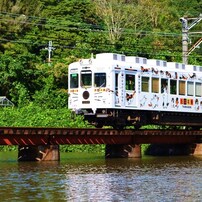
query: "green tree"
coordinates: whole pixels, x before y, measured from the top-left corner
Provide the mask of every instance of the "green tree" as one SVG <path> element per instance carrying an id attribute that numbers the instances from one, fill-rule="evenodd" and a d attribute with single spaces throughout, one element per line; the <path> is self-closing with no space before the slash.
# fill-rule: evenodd
<path id="1" fill-rule="evenodd" d="M 67 92 L 56 89 L 55 80 L 55 79 L 52 74 L 46 78 L 43 79 L 44 84 L 44 88 L 38 91 L 36 91 L 33 97 L 36 105 L 41 107 L 44 108 L 56 109 L 65 107 L 66 108 L 67 108 L 68 98 Z"/>
<path id="2" fill-rule="evenodd" d="M 127 28 L 131 27 L 132 23 L 137 24 L 138 22 L 134 15 L 132 14 L 136 12 L 136 8 L 131 4 L 125 3 L 125 1 L 123 0 L 109 0 L 111 1 L 105 0 L 94 0 L 96 10 L 96 14 L 102 19 L 107 28 L 109 39 L 112 44 L 116 43 L 121 37 L 125 28 Z"/>
<path id="3" fill-rule="evenodd" d="M 22 54 L 17 51 L 15 46 L 13 50 L 12 48 L 4 54 L 0 55 L 0 75 L 1 79 L 0 81 L 1 95 L 5 95 L 6 96 L 10 99 L 16 104 L 20 101 L 21 105 L 22 103 L 19 99 L 19 94 L 23 95 L 22 94 L 22 90 L 27 95 L 25 99 L 29 99 L 30 97 L 35 91 L 39 86 L 38 80 L 41 75 L 41 72 L 35 68 L 35 64 L 31 61 L 36 60 L 35 56 L 29 53 L 22 53 Z M 21 93 L 20 93 L 16 91 L 21 91 Z"/>

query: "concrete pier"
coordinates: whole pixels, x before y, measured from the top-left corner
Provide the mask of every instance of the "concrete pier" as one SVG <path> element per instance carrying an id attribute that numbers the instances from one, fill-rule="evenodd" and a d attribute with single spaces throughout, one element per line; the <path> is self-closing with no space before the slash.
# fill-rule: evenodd
<path id="1" fill-rule="evenodd" d="M 108 158 L 141 158 L 141 145 L 139 144 L 135 144 L 131 145 L 106 145 L 105 153 L 105 157 Z"/>
<path id="2" fill-rule="evenodd" d="M 18 161 L 59 161 L 60 159 L 59 145 L 48 145 L 44 146 L 44 145 L 42 146 L 19 146 L 18 149 Z"/>
<path id="3" fill-rule="evenodd" d="M 193 153 L 191 154 L 196 155 L 202 155 L 202 144 L 194 144 L 192 148 L 193 148 Z"/>
<path id="4" fill-rule="evenodd" d="M 146 155 L 159 156 L 168 156 L 185 155 L 202 155 L 202 144 L 150 144 L 148 148 L 145 153 Z"/>
<path id="5" fill-rule="evenodd" d="M 60 160 L 60 156 L 59 145 L 48 145 L 44 146 L 19 146 L 18 149 L 18 161 L 58 161 Z M 147 155 L 158 156 L 164 156 L 185 155 L 202 155 L 202 144 L 151 144 L 145 154 Z M 107 144 L 105 150 L 105 157 L 108 158 L 140 158 L 142 157 L 141 150 L 141 145 L 139 144 L 127 145 L 122 144 L 116 145 L 111 145 Z"/>

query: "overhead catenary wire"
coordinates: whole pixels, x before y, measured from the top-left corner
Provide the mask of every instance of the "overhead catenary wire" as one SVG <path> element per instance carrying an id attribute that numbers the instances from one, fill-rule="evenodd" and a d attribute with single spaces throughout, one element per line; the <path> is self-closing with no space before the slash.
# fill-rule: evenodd
<path id="1" fill-rule="evenodd" d="M 83 24 L 86 28 L 81 28 L 82 24 L 81 23 L 79 23 L 69 24 L 69 28 L 68 26 L 60 25 L 61 20 L 59 20 L 52 18 L 42 18 L 31 16 L 26 16 L 26 19 L 24 20 L 18 20 L 18 23 L 30 25 L 46 26 L 50 26 L 50 27 L 63 29 L 70 30 L 84 31 L 99 32 L 104 32 L 108 33 L 108 31 L 105 27 L 97 25 L 89 24 Z M 181 32 L 177 33 L 160 32 L 156 32 L 145 30 L 134 31 L 133 29 L 120 28 L 122 33 L 122 34 L 141 35 L 150 35 L 155 34 L 153 35 L 172 37 L 181 36 Z M 7 22 L 14 22 L 15 19 L 6 19 L 5 16 L 0 13 L 0 21 Z M 15 14 L 3 12 L 5 13 L 11 17 L 18 17 L 24 14 Z M 35 20 L 44 21 L 44 23 L 35 22 L 31 22 L 30 19 L 32 20 L 34 19 Z M 51 22 L 51 24 L 48 23 Z M 55 25 L 54 23 L 55 21 Z"/>
<path id="2" fill-rule="evenodd" d="M 139 49 L 136 52 L 139 54 L 147 55 L 151 55 L 166 56 L 176 57 L 180 56 L 176 53 L 175 55 L 174 52 L 175 51 L 180 53 L 178 54 L 181 54 L 181 50 L 175 49 L 161 49 L 161 51 L 167 51 L 167 53 L 162 53 L 155 51 L 154 52 L 155 48 L 150 47 L 138 46 L 135 47 Z M 77 44 L 73 46 L 71 45 L 65 45 L 63 42 L 62 45 L 58 42 L 56 40 L 56 43 L 54 43 L 54 47 L 58 49 L 60 48 L 63 49 L 73 49 L 90 51 L 91 50 L 95 50 L 95 48 L 91 47 L 87 48 L 86 49 L 77 45 Z M 34 41 L 16 40 L 0 39 L 1 42 L 8 42 L 22 44 L 34 45 L 35 41 Z M 98 43 L 93 43 L 95 45 L 97 46 L 100 45 L 107 47 L 108 46 L 114 46 L 114 44 Z M 134 51 L 125 50 L 124 53 L 124 54 L 128 53 L 133 55 Z M 96 46 L 97 52 L 98 51 L 102 49 L 103 51 L 105 51 L 109 49 L 106 49 L 106 48 L 103 50 L 103 47 L 101 48 L 98 50 Z M 92 44 L 92 43 L 88 42 L 81 42 L 84 44 Z M 42 46 L 44 47 L 48 44 L 44 43 L 44 44 L 39 46 L 43 47 Z M 131 46 L 124 45 L 125 49 L 127 47 L 133 47 Z M 202 57 L 202 56 L 193 56 L 197 58 L 198 58 Z M 51 38 L 46 38 L 47 40 Z M 80 43 L 80 41 L 77 42 Z M 122 52 L 122 51 L 123 50 L 119 51 Z M 119 52 L 118 49 L 117 51 Z M 51 39 L 53 39 L 52 37 Z M 88 49 L 90 48 L 90 50 Z M 144 51 L 143 49 L 144 47 Z M 146 51 L 148 52 L 145 52 Z"/>
<path id="3" fill-rule="evenodd" d="M 109 31 L 104 27 L 99 25 L 89 24 L 83 24 L 79 23 L 67 24 L 67 26 L 61 25 L 60 26 L 61 21 L 62 20 L 60 20 L 53 18 L 42 18 L 35 16 L 27 16 L 23 14 L 16 14 L 5 12 L 0 12 L 0 21 L 14 22 L 15 19 L 7 19 L 4 17 L 16 17 L 25 16 L 25 20 L 18 20 L 18 23 L 25 24 L 29 25 L 48 26 L 55 28 L 65 29 L 70 30 L 84 31 L 99 32 L 104 32 L 108 33 Z M 144 30 L 136 30 L 125 28 L 120 28 L 122 33 L 122 34 L 141 35 L 153 35 L 169 37 L 177 37 L 177 36 L 181 37 L 181 32 L 177 33 L 171 32 L 160 32 Z M 191 32 L 193 33 L 189 33 L 194 37 L 199 37 L 201 33 L 195 32 Z M 43 22 L 45 23 L 34 22 L 30 22 L 34 20 L 40 20 L 38 21 Z M 87 28 L 82 28 L 82 26 L 84 26 Z M 64 22 L 66 21 L 64 20 L 62 21 Z M 55 25 L 54 23 L 55 21 Z M 68 26 L 69 24 L 69 28 Z"/>
<path id="4" fill-rule="evenodd" d="M 172 57 L 179 57 L 180 59 L 181 55 L 181 52 L 175 54 L 173 51 L 169 51 L 171 52 L 165 54 L 158 52 L 156 52 L 156 53 L 152 51 L 153 52 L 144 52 L 139 50 L 137 51 L 136 52 L 127 50 L 128 51 L 124 51 L 124 54 L 123 51 L 116 51 L 116 52 L 121 54 L 132 55 L 147 55 L 159 57 L 165 56 Z M 54 45 L 54 47 L 58 49 L 59 48 L 63 49 L 78 50 L 87 52 L 91 53 L 96 50 L 93 48 L 86 48 L 73 46 L 63 45 Z M 96 52 L 104 52 L 108 50 L 109 49 L 100 48 L 102 49 L 97 49 Z M 202 56 L 192 56 L 192 58 L 202 58 Z M 14 43 L 19 43 L 19 41 L 14 41 Z M 25 42 L 24 42 L 22 43 L 27 43 Z"/>
<path id="5" fill-rule="evenodd" d="M 42 18 L 34 16 L 26 16 L 26 20 L 21 21 L 17 19 L 16 23 L 21 23 L 25 25 L 45 26 L 46 29 L 51 29 L 49 28 L 55 29 L 60 28 L 58 29 L 71 30 L 89 32 L 108 33 L 108 30 L 104 30 L 104 29 L 96 25 L 85 25 L 87 24 L 83 25 L 88 27 L 90 28 L 80 28 L 81 25 L 79 24 L 74 25 L 75 27 L 70 26 L 70 27 L 62 25 L 59 24 L 60 21 L 56 19 L 52 19 Z M 134 31 L 130 29 L 123 29 L 122 34 L 134 35 L 141 36 L 152 36 L 154 35 L 160 37 L 177 37 L 181 38 L 181 32 L 180 34 L 176 33 L 166 33 L 147 31 Z M 166 52 L 166 54 L 158 53 L 157 52 L 156 48 L 160 48 L 159 52 L 160 51 L 165 51 L 169 52 L 172 51 L 181 52 L 181 49 L 177 49 L 175 45 L 174 48 L 170 46 L 169 47 L 173 49 L 168 49 L 166 48 L 167 46 L 161 44 L 157 45 L 157 44 L 153 45 L 153 47 L 146 47 L 142 45 L 136 44 L 135 43 L 135 47 L 138 48 L 146 50 L 155 50 L 156 52 L 157 53 L 149 52 L 143 53 L 141 54 L 157 55 L 161 55 L 168 56 Z M 73 46 L 67 45 L 65 45 L 63 41 L 68 40 L 70 40 L 69 39 L 58 36 L 55 37 L 51 36 L 45 37 L 47 36 L 37 36 L 38 38 L 43 40 L 47 42 L 47 40 L 55 40 L 54 42 L 54 46 L 56 46 L 60 48 L 78 49 L 77 44 Z M 15 18 L 20 16 L 24 14 L 15 14 L 4 12 L 0 14 L 0 22 L 9 22 L 14 23 L 15 19 L 7 19 L 4 17 L 13 17 Z M 18 40 L 12 39 L 0 39 L 0 41 L 5 42 L 21 43 L 28 44 L 33 44 L 37 42 L 35 41 L 30 41 L 32 40 L 27 41 L 27 39 L 22 39 Z M 114 44 L 106 43 L 98 43 L 92 42 L 82 41 L 82 44 L 92 44 L 92 43 L 96 46 L 101 45 L 110 46 L 114 46 Z M 31 36 L 35 38 L 36 39 L 36 35 L 33 35 L 28 32 L 24 34 L 25 38 Z M 127 44 L 123 44 L 123 47 L 128 48 L 134 46 Z M 54 21 L 56 20 L 57 24 L 49 24 L 49 21 Z M 45 22 L 43 23 L 33 22 L 31 21 L 35 21 L 36 20 L 40 22 Z M 74 43 L 81 43 L 81 41 L 77 41 Z M 91 29 L 94 28 L 96 29 Z M 13 32 L 8 32 L 11 33 Z M 179 55 L 174 55 L 177 56 Z"/>

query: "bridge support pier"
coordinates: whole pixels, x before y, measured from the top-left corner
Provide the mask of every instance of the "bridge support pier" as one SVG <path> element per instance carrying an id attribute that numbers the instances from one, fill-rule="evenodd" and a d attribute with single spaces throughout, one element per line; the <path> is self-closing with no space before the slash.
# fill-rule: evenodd
<path id="1" fill-rule="evenodd" d="M 196 144 L 192 147 L 193 149 L 193 155 L 202 155 L 202 144 Z"/>
<path id="2" fill-rule="evenodd" d="M 184 155 L 202 155 L 202 144 L 190 144 L 186 143 L 188 144 L 150 144 L 146 152 L 145 153 L 146 155 L 159 156 L 167 156 Z"/>
<path id="3" fill-rule="evenodd" d="M 105 153 L 105 157 L 108 158 L 141 158 L 141 145 L 137 144 L 129 145 L 124 145 L 118 144 L 120 145 L 106 145 Z"/>
<path id="4" fill-rule="evenodd" d="M 60 159 L 59 145 L 46 145 L 44 146 L 19 146 L 18 149 L 18 161 L 59 161 Z"/>

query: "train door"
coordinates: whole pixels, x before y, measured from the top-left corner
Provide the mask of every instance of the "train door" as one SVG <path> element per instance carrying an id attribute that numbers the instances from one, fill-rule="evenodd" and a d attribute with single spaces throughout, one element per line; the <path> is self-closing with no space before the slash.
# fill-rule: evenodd
<path id="1" fill-rule="evenodd" d="M 121 107 L 125 105 L 125 75 L 123 71 L 116 71 L 115 74 L 115 105 Z"/>
<path id="2" fill-rule="evenodd" d="M 136 87 L 136 74 L 132 72 L 127 72 L 125 75 L 125 104 L 126 108 L 127 106 L 134 107 L 132 106 L 137 106 L 137 102 Z"/>
<path id="3" fill-rule="evenodd" d="M 79 98 L 82 98 L 80 99 L 79 100 L 79 106 L 82 108 L 94 108 L 93 95 L 92 78 L 92 71 L 90 70 L 82 70 L 80 73 L 80 83 L 79 94 Z"/>

